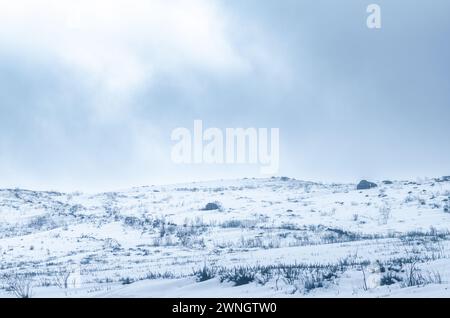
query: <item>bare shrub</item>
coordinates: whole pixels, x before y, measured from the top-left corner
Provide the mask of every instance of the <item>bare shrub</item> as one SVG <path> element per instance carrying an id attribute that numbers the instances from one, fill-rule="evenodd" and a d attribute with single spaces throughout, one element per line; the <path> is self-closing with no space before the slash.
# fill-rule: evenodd
<path id="1" fill-rule="evenodd" d="M 54 277 L 54 282 L 56 286 L 63 289 L 67 289 L 69 286 L 69 280 L 71 273 L 72 272 L 64 268 L 59 268 L 55 274 Z"/>
<path id="2" fill-rule="evenodd" d="M 16 297 L 21 298 L 31 298 L 33 294 L 32 292 L 33 288 L 34 277 L 29 274 L 12 273 L 4 275 L 3 279 L 7 286 L 7 290 L 13 292 Z"/>
<path id="3" fill-rule="evenodd" d="M 363 266 L 361 266 L 361 271 L 363 275 L 363 290 L 366 291 L 368 290 L 367 280 L 366 276 L 365 267 Z"/>
<path id="4" fill-rule="evenodd" d="M 437 271 L 428 271 L 425 276 L 426 282 L 426 284 L 442 284 L 443 282 L 441 274 Z"/>
<path id="5" fill-rule="evenodd" d="M 391 215 L 391 208 L 387 205 L 386 204 L 379 208 L 379 217 L 380 215 L 379 223 L 383 225 L 387 224 L 388 221 Z"/>
<path id="6" fill-rule="evenodd" d="M 435 271 L 429 271 L 424 274 L 422 272 L 417 266 L 417 262 L 412 263 L 408 264 L 407 263 L 405 271 L 406 278 L 404 281 L 404 287 L 421 286 L 429 284 L 442 284 L 442 278 L 439 272 Z"/>

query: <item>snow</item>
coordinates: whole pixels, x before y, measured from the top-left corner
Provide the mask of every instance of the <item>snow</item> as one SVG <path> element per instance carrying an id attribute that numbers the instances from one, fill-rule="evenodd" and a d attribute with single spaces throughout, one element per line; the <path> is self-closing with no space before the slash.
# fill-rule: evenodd
<path id="1" fill-rule="evenodd" d="M 114 192 L 94 194 L 47 192 L 13 189 L 0 190 L 0 286 L 0 297 L 12 297 L 11 278 L 26 277 L 32 286 L 33 296 L 46 297 L 355 297 L 449 297 L 450 277 L 450 213 L 445 212 L 450 195 L 450 182 L 437 179 L 424 179 L 413 181 L 393 181 L 391 185 L 377 182 L 378 188 L 358 191 L 355 184 L 325 184 L 284 178 L 229 180 L 133 188 Z M 240 286 L 224 277 L 237 268 L 244 268 L 255 277 Z M 193 273 L 206 266 L 215 272 L 209 280 L 202 281 Z M 60 286 L 55 282 L 66 273 L 71 275 L 70 281 L 77 274 L 77 283 Z M 205 204 L 218 201 L 222 208 L 218 210 L 204 211 Z M 298 273 L 290 280 L 288 267 L 294 267 Z M 390 275 L 395 278 L 391 285 L 381 283 Z M 268 279 L 260 279 L 264 269 L 269 269 Z M 412 271 L 414 286 L 407 286 Z"/>

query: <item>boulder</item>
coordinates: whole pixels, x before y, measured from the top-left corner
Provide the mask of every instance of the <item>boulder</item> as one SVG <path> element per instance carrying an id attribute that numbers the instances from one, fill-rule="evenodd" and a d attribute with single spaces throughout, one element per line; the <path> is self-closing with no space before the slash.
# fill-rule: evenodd
<path id="1" fill-rule="evenodd" d="M 212 203 L 207 203 L 205 207 L 202 209 L 205 211 L 220 210 L 220 208 L 221 208 L 219 204 L 214 202 L 210 202 Z"/>
<path id="2" fill-rule="evenodd" d="M 440 178 L 435 178 L 434 181 L 437 182 L 441 183 L 442 182 L 450 182 L 450 176 L 444 176 Z"/>
<path id="3" fill-rule="evenodd" d="M 370 182 L 366 180 L 361 180 L 357 186 L 357 190 L 365 190 L 375 188 L 377 187 L 377 184 Z"/>

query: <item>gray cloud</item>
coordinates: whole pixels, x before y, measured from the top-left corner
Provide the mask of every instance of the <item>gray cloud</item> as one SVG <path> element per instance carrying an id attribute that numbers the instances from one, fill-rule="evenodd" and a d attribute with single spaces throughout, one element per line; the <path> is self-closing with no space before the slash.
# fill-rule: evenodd
<path id="1" fill-rule="evenodd" d="M 35 19 L 15 8 L 2 8 L 10 15 L 0 23 L 0 160 L 1 186 L 19 186 L 37 188 L 104 190 L 136 185 L 229 177 L 258 176 L 258 167 L 198 166 L 175 166 L 170 163 L 170 131 L 179 126 L 191 127 L 194 119 L 202 119 L 208 127 L 279 127 L 281 134 L 281 174 L 316 180 L 353 180 L 359 178 L 405 178 L 448 174 L 450 155 L 448 148 L 450 101 L 448 68 L 450 24 L 445 14 L 450 8 L 448 1 L 376 1 L 382 8 L 383 26 L 381 30 L 368 30 L 365 25 L 365 7 L 373 1 L 229 1 L 195 1 L 188 2 L 184 15 L 174 15 L 175 7 L 156 0 L 149 7 L 138 1 L 143 9 L 120 12 L 114 6 L 98 22 L 97 15 L 103 10 L 102 1 L 96 1 L 97 7 L 81 6 L 74 26 L 53 12 L 64 12 L 64 6 L 34 12 Z M 50 21 L 41 26 L 39 17 Z M 20 22 L 24 16 L 29 18 L 26 24 Z"/>

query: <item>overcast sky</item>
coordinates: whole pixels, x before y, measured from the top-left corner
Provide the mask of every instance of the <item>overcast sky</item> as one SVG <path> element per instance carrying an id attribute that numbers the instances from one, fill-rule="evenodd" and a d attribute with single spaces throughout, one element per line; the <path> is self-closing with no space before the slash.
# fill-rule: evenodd
<path id="1" fill-rule="evenodd" d="M 202 119 L 205 127 L 280 127 L 280 175 L 315 181 L 356 181 L 362 178 L 374 179 L 431 177 L 450 174 L 450 25 L 448 0 L 341 0 L 219 0 L 49 1 L 0 0 L 0 187 L 20 187 L 40 189 L 99 191 L 125 188 L 133 186 L 239 177 L 259 177 L 259 166 L 195 165 L 176 165 L 170 162 L 171 131 L 178 126 L 192 128 L 194 119 Z M 366 25 L 366 6 L 371 3 L 380 4 L 382 12 L 382 30 L 369 30 Z"/>

